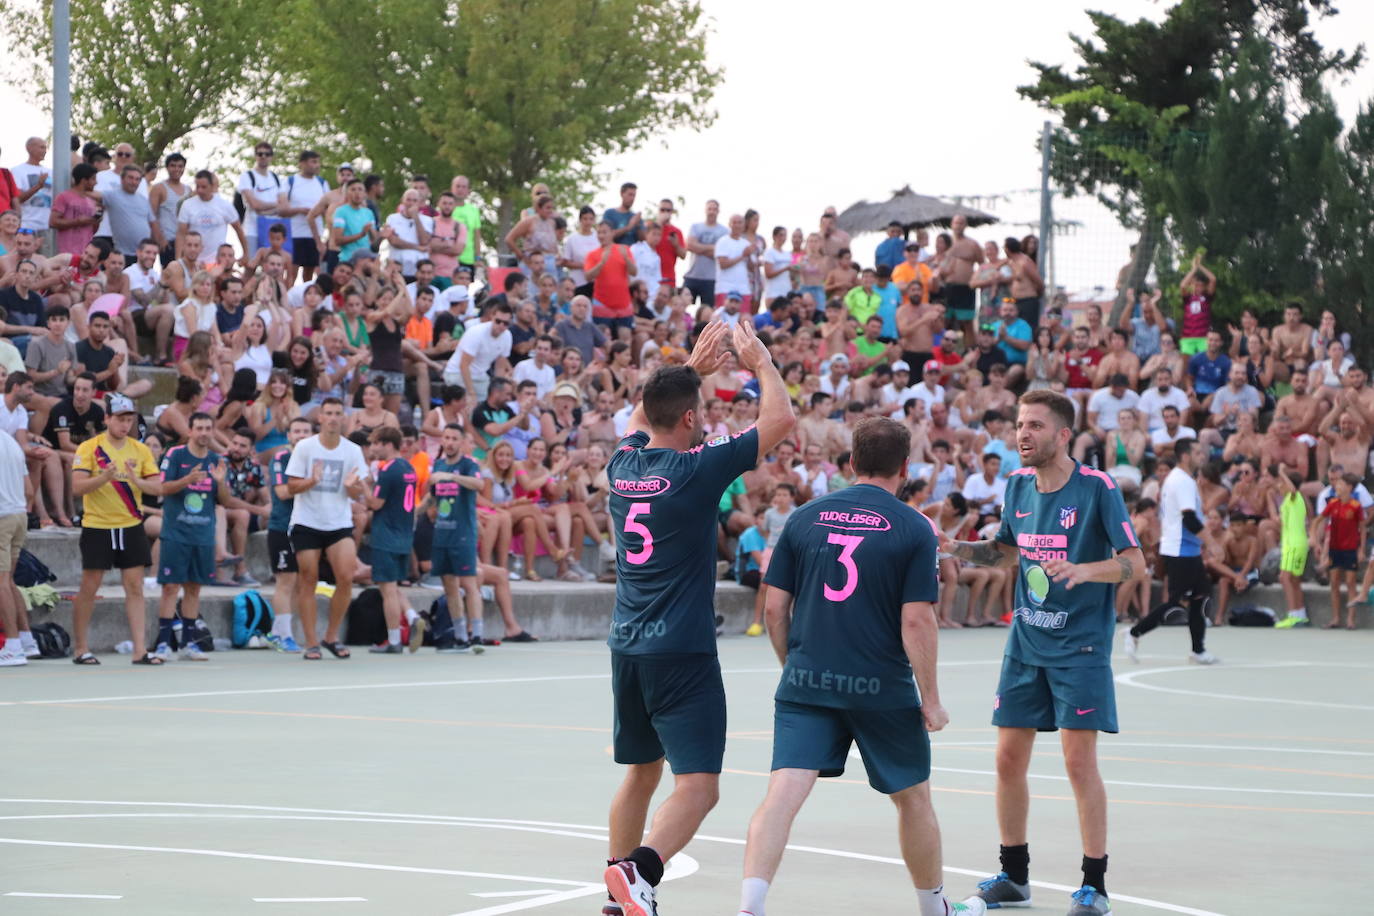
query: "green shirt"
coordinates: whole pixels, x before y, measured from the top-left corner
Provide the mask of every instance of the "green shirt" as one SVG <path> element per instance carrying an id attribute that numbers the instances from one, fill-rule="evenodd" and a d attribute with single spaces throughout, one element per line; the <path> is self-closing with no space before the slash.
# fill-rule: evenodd
<path id="1" fill-rule="evenodd" d="M 886 350 L 888 345 L 880 340 L 870 344 L 865 336 L 860 336 L 854 342 L 857 352 L 866 359 L 873 360 L 880 358 Z M 866 375 L 874 371 L 872 366 L 862 374 Z"/>
<path id="2" fill-rule="evenodd" d="M 481 223 L 480 212 L 474 204 L 466 203 L 455 207 L 451 217 L 468 228 L 465 247 L 458 259 L 461 264 L 473 264 L 475 260 L 475 242 Z"/>
<path id="3" fill-rule="evenodd" d="M 734 502 L 735 496 L 745 494 L 747 491 L 741 475 L 726 487 L 719 501 L 718 510 L 722 513 L 727 513 L 733 511 L 735 507 Z"/>
<path id="4" fill-rule="evenodd" d="M 866 292 L 861 285 L 850 290 L 845 296 L 843 301 L 848 311 L 859 323 L 861 328 L 868 319 L 877 313 L 882 303 L 882 296 L 876 291 Z"/>

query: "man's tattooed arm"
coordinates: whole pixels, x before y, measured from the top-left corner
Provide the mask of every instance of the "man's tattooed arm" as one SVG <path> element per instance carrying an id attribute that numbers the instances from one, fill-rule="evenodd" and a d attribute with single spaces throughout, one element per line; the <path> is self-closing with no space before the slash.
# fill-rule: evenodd
<path id="1" fill-rule="evenodd" d="M 1012 567 L 1016 561 L 1015 549 L 996 540 L 985 540 L 973 542 L 959 541 L 953 543 L 953 547 L 949 552 L 957 558 L 976 565 L 1000 567 Z"/>

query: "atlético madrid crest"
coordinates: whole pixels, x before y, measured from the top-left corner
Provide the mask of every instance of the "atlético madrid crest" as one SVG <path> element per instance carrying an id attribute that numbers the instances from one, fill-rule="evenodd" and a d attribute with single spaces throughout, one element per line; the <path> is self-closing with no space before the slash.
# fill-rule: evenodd
<path id="1" fill-rule="evenodd" d="M 1066 529 L 1070 529 L 1075 525 L 1077 518 L 1077 506 L 1060 507 L 1059 518 L 1059 522 L 1062 528 Z"/>

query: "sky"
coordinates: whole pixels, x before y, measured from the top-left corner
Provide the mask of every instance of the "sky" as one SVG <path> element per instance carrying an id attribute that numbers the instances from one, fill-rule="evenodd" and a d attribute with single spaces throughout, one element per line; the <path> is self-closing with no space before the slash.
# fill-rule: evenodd
<path id="1" fill-rule="evenodd" d="M 1024 235 L 1038 218 L 1040 157 L 1035 145 L 1047 113 L 1016 96 L 1015 88 L 1034 78 L 1026 59 L 1072 64 L 1070 34 L 1091 32 L 1082 0 L 993 0 L 895 5 L 889 0 L 850 0 L 839 6 L 810 0 L 784 5 L 751 0 L 700 0 L 713 25 L 707 48 L 711 63 L 726 70 L 714 100 L 715 122 L 705 130 L 677 129 L 637 151 L 600 164 L 610 179 L 594 202 L 598 209 L 618 204 L 617 186 L 626 179 L 638 183 L 643 208 L 665 195 L 680 201 L 680 225 L 700 220 L 706 198 L 719 199 L 723 217 L 752 207 L 760 212 L 762 225 L 814 230 L 824 206 L 885 199 L 904 185 L 933 196 L 957 197 L 999 216 L 1005 225 L 970 231 L 978 239 Z M 1133 238 L 1092 201 L 1057 199 L 1055 218 L 1076 220 L 1083 225 L 1058 238 L 1058 283 L 1078 291 L 1111 284 Z M 0 163 L 22 162 L 25 137 L 51 133 L 49 119 L 11 86 L 0 87 Z M 1350 47 L 1352 37 L 1374 36 L 1374 3 L 1348 2 L 1339 16 L 1317 25 L 1317 37 L 1328 46 Z M 1367 66 L 1346 85 L 1331 87 L 1347 121 L 1374 92 L 1374 70 Z M 1125 19 L 1157 18 L 1168 5 L 1152 0 L 1113 0 L 1098 5 Z M 855 239 L 856 259 L 869 263 L 878 235 Z"/>

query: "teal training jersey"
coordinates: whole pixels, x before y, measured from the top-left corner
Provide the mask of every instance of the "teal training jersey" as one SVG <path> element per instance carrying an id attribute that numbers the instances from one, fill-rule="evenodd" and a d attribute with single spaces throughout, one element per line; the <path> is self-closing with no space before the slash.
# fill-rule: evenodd
<path id="1" fill-rule="evenodd" d="M 165 540 L 199 546 L 215 543 L 215 510 L 217 502 L 217 485 L 209 473 L 211 467 L 221 461 L 221 456 L 211 450 L 202 458 L 195 457 L 185 445 L 171 447 L 163 456 L 160 467 L 162 481 L 168 482 L 177 480 L 188 475 L 198 468 L 204 469 L 207 476 L 201 481 L 163 499 L 164 528 L 161 535 Z"/>
<path id="2" fill-rule="evenodd" d="M 772 554 L 764 582 L 791 594 L 794 598 L 786 664 L 775 697 L 780 700 L 813 705 L 857 709 L 883 709 L 916 705 L 916 689 L 902 637 L 902 605 L 911 602 L 938 601 L 937 536 L 930 520 L 879 487 L 863 483 L 812 500 L 793 511 Z"/>
<path id="3" fill-rule="evenodd" d="M 476 492 L 452 481 L 431 482 L 437 507 L 434 526 L 433 546 L 437 548 L 455 547 L 463 543 L 477 543 Z M 455 473 L 463 476 L 480 477 L 481 470 L 478 464 L 467 456 L 460 456 L 455 462 L 449 462 L 441 457 L 434 462 L 431 473 L 431 480 L 436 473 Z"/>
<path id="4" fill-rule="evenodd" d="M 608 464 L 609 506 L 616 532 L 617 568 L 616 600 L 608 643 L 613 651 L 625 654 L 716 654 L 714 603 L 716 572 L 717 505 L 727 485 L 758 463 L 758 433 L 752 427 L 733 436 L 721 436 L 685 452 L 661 448 L 646 448 L 649 435 L 635 431 L 624 438 Z"/>
<path id="5" fill-rule="evenodd" d="M 268 478 L 271 509 L 266 530 L 286 533 L 290 528 L 290 520 L 294 502 L 293 498 L 283 499 L 277 495 L 276 486 L 288 484 L 286 472 L 292 450 L 288 447 L 283 447 L 273 453 L 270 460 Z"/>
<path id="6" fill-rule="evenodd" d="M 373 512 L 371 530 L 371 544 L 373 549 L 393 553 L 410 554 L 413 543 L 417 477 L 413 468 L 405 459 L 398 457 L 384 464 L 378 472 L 373 497 L 385 500 L 382 507 Z"/>
<path id="7" fill-rule="evenodd" d="M 1016 584 L 1014 618 L 1005 654 L 1026 664 L 1048 667 L 1080 667 L 1109 666 L 1115 623 L 1115 584 L 1083 583 L 1070 590 L 1051 580 L 1041 564 L 1056 557 L 1074 563 L 1090 563 L 1110 559 L 1116 552 L 1139 546 L 1118 487 L 1108 474 L 1076 463 L 1068 481 L 1056 492 L 1039 493 L 1033 468 L 1024 468 L 1009 474 L 1001 524 L 995 540 L 1018 549 L 1019 573 Z"/>

